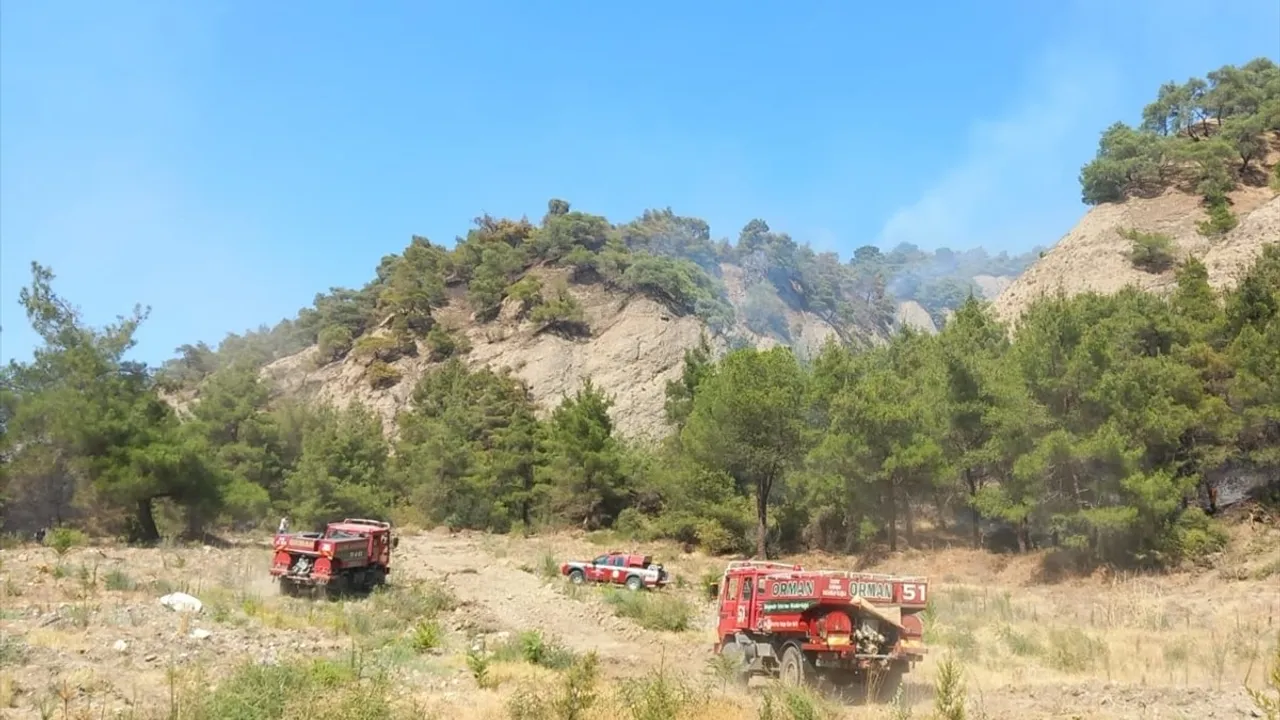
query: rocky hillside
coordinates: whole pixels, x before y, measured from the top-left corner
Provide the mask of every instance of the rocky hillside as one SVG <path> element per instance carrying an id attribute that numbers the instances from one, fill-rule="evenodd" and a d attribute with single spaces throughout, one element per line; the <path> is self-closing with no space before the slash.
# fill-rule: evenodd
<path id="1" fill-rule="evenodd" d="M 700 317 L 678 314 L 651 297 L 612 291 L 600 285 L 564 285 L 582 309 L 584 330 L 577 336 L 549 332 L 521 312 L 519 300 L 506 298 L 496 319 L 479 324 L 470 317 L 461 292 L 450 305 L 435 312 L 440 324 L 464 338 L 469 350 L 462 354 L 469 367 L 507 368 L 526 383 L 533 400 L 545 414 L 563 398 L 576 392 L 587 377 L 614 397 L 613 416 L 620 433 L 629 437 L 657 439 L 668 429 L 663 415 L 665 383 L 680 376 L 685 349 L 696 346 L 704 333 L 717 356 L 729 348 L 729 337 L 763 348 L 781 343 L 776 336 L 751 331 L 739 305 L 734 326 L 740 334 L 714 333 Z M 425 341 L 417 341 L 415 351 L 387 363 L 400 378 L 394 384 L 375 386 L 368 381 L 375 358 L 354 353 L 334 362 L 319 362 L 320 349 L 317 345 L 266 365 L 262 373 L 279 392 L 341 405 L 356 400 L 377 411 L 390 431 L 397 413 L 410 405 L 415 380 L 439 364 Z M 810 312 L 787 309 L 784 316 L 795 348 L 803 354 L 815 353 L 828 339 L 841 337 L 833 325 Z M 540 267 L 527 275 L 549 285 L 566 279 L 567 271 Z M 371 333 L 375 337 L 390 337 L 391 331 L 379 328 Z M 735 278 L 738 268 L 725 266 L 726 277 Z"/>
<path id="2" fill-rule="evenodd" d="M 1265 243 L 1280 242 L 1280 196 L 1266 188 L 1246 188 L 1229 194 L 1240 224 L 1220 237 L 1208 238 L 1196 230 L 1206 215 L 1199 199 L 1173 188 L 1157 198 L 1131 198 L 1122 203 L 1102 205 L 1092 209 L 1039 261 L 1001 293 L 994 302 L 994 310 L 1001 319 L 1014 324 L 1024 309 L 1038 297 L 1061 292 L 1070 295 L 1086 292 L 1112 293 L 1130 284 L 1156 293 L 1173 287 L 1177 263 L 1188 258 L 1198 258 L 1207 265 L 1211 285 L 1217 288 L 1232 287 L 1240 274 L 1256 259 Z M 1156 273 L 1138 266 L 1133 262 L 1133 243 L 1123 232 L 1133 229 L 1169 237 L 1174 262 Z"/>
<path id="3" fill-rule="evenodd" d="M 905 323 L 932 332 L 969 295 L 1007 281 L 1030 262 L 1030 256 L 987 255 L 983 250 L 924 252 L 906 243 L 885 254 L 875 247 L 861 247 L 847 263 L 833 253 L 817 253 L 757 219 L 745 225 L 736 242 L 712 241 L 706 222 L 657 209 L 619 226 L 553 199 L 541 223 L 484 217 L 451 250 L 417 237 L 402 254 L 384 257 L 371 282 L 360 290 L 336 288 L 276 327 L 228 337 L 216 351 L 204 345 L 186 346 L 163 370 L 170 400 L 183 407 L 196 400 L 203 379 L 231 362 L 248 362 L 259 367 L 278 397 L 310 398 L 341 405 L 356 401 L 375 409 L 391 433 L 397 413 L 410 405 L 417 379 L 454 356 L 473 368 L 507 369 L 524 382 L 541 411 L 548 412 L 588 378 L 615 398 L 614 417 L 623 436 L 652 438 L 664 434 L 665 383 L 679 376 L 685 352 L 704 336 L 716 356 L 732 347 L 787 345 L 809 358 L 830 340 L 861 348 L 879 344 Z"/>
<path id="4" fill-rule="evenodd" d="M 1226 66 L 1181 85 L 1168 82 L 1142 113 L 1143 123 L 1137 129 L 1118 122 L 1103 132 L 1096 158 L 1081 169 L 1082 200 L 1094 207 L 1043 258 L 1000 293 L 994 304 L 998 317 L 1014 324 L 1030 303 L 1048 294 L 1111 293 L 1129 285 L 1159 293 L 1173 286 L 1178 265 L 1192 257 L 1205 264 L 1212 287 L 1230 288 L 1267 243 L 1280 242 L 1280 67 L 1265 57 L 1238 67 Z"/>

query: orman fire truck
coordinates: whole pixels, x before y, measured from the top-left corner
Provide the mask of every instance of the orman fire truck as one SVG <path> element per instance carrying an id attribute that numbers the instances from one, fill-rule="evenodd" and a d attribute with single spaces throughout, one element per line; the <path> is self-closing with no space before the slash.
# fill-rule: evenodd
<path id="1" fill-rule="evenodd" d="M 824 570 L 805 570 L 799 565 L 762 561 L 734 561 L 729 564 L 719 586 L 719 612 L 717 652 L 740 660 L 744 679 L 756 674 L 778 677 L 790 684 L 816 684 L 820 680 L 837 687 L 865 686 L 876 690 L 880 699 L 891 697 L 912 665 L 926 654 L 922 613 L 927 606 L 929 585 L 926 578 Z"/>
<path id="2" fill-rule="evenodd" d="M 390 522 L 362 519 L 345 519 L 340 522 L 329 523 L 323 532 L 305 532 L 289 534 L 284 529 L 284 523 L 273 539 L 274 557 L 270 572 L 280 583 L 281 593 L 295 596 L 302 588 L 323 589 L 334 595 L 349 591 L 366 591 L 385 583 L 390 567 L 391 550 L 397 546 L 399 538 L 392 535 Z"/>

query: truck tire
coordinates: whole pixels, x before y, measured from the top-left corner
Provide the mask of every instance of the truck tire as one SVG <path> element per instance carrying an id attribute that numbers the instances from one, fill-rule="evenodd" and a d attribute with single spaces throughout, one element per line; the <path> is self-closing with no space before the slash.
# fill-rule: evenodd
<path id="1" fill-rule="evenodd" d="M 569 578 L 570 582 L 576 585 L 582 585 L 585 581 L 585 574 L 580 570 L 576 569 L 569 572 Z"/>
<path id="2" fill-rule="evenodd" d="M 807 686 L 813 683 L 815 676 L 815 669 L 799 648 L 795 645 L 788 645 L 782 655 L 779 672 L 780 678 L 783 684 L 795 686 Z"/>
<path id="3" fill-rule="evenodd" d="M 626 587 L 632 591 L 639 591 L 644 587 L 642 579 L 636 575 L 630 575 L 626 581 Z"/>
<path id="4" fill-rule="evenodd" d="M 878 702 L 891 702 L 902 683 L 907 670 L 907 664 L 902 662 L 895 662 L 887 668 L 869 671 L 866 680 L 874 695 L 874 699 Z"/>

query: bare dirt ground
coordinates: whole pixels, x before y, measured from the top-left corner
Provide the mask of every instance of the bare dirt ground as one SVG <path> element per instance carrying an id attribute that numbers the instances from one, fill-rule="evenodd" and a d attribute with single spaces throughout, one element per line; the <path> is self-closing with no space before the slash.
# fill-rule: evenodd
<path id="1" fill-rule="evenodd" d="M 404 536 L 397 552 L 390 592 L 338 602 L 281 597 L 267 576 L 270 548 L 247 539 L 229 548 L 193 547 L 138 549 L 110 546 L 74 548 L 60 557 L 50 548 L 23 546 L 0 551 L 0 716 L 8 718 L 163 717 L 179 685 L 210 688 L 242 663 L 276 663 L 292 657 L 349 656 L 394 669 L 405 696 L 444 717 L 500 718 L 516 683 L 549 683 L 553 672 L 513 661 L 495 665 L 496 688 L 479 689 L 464 660 L 468 647 L 495 646 L 530 628 L 575 653 L 596 650 L 605 679 L 641 676 L 659 669 L 713 683 L 706 670 L 714 637 L 715 608 L 697 592 L 701 577 L 723 569 L 724 561 L 660 545 L 645 546 L 681 579 L 665 592 L 682 598 L 693 610 L 685 631 L 649 630 L 622 616 L 595 590 L 570 587 L 547 572 L 552 559 L 593 556 L 613 544 L 579 537 L 514 538 L 433 531 Z M 914 671 L 904 690 L 911 717 L 930 717 L 937 659 L 949 652 L 963 664 L 971 718 L 1256 718 L 1243 686 L 1261 687 L 1268 654 L 1280 637 L 1280 527 L 1256 523 L 1237 526 L 1231 549 L 1206 569 L 1157 577 L 1096 577 L 1050 582 L 1042 578 L 1040 556 L 1004 557 L 962 549 L 905 552 L 869 566 L 873 570 L 930 575 L 935 606 L 929 629 L 932 657 Z M 716 689 L 721 711 L 700 717 L 754 717 L 759 688 L 745 689 Z M 428 651 L 411 649 L 415 614 L 439 605 L 442 637 Z M 185 616 L 160 605 L 158 598 L 179 589 L 203 601 L 201 613 Z M 841 705 L 845 717 L 889 717 L 889 708 Z M 814 566 L 853 567 L 854 558 L 814 556 L 799 559 Z"/>

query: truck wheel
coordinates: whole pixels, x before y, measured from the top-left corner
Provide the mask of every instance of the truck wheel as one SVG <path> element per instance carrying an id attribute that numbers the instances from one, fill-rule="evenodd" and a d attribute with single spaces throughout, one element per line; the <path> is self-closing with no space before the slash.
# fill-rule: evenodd
<path id="1" fill-rule="evenodd" d="M 867 678 L 871 692 L 877 702 L 891 702 L 903 681 L 907 668 L 905 663 L 897 662 L 884 669 L 868 671 Z"/>
<path id="2" fill-rule="evenodd" d="M 576 585 L 580 585 L 584 583 L 585 579 L 584 573 L 580 570 L 572 570 L 569 575 L 569 580 Z"/>
<path id="3" fill-rule="evenodd" d="M 780 678 L 784 684 L 795 686 L 806 686 L 813 682 L 814 670 L 807 658 L 805 658 L 802 651 L 794 645 L 788 645 L 782 656 L 780 671 Z"/>
<path id="4" fill-rule="evenodd" d="M 639 576 L 632 575 L 627 578 L 626 587 L 632 591 L 640 591 L 643 587 L 643 582 Z"/>

